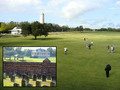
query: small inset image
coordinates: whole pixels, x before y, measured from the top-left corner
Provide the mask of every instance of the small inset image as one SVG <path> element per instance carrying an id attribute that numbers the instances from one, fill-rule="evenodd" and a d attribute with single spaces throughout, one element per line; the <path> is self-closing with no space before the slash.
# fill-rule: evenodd
<path id="1" fill-rule="evenodd" d="M 56 64 L 56 47 L 3 47 L 3 87 L 56 87 L 56 71 L 57 73 Z"/>

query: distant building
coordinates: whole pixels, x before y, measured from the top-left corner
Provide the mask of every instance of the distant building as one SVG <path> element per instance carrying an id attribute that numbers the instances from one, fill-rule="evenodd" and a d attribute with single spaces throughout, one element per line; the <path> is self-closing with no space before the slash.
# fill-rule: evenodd
<path id="1" fill-rule="evenodd" d="M 11 33 L 11 34 L 15 35 L 19 35 L 23 32 L 22 31 L 21 27 L 14 27 L 11 31 L 10 29 Z"/>
<path id="2" fill-rule="evenodd" d="M 46 58 L 50 57 L 50 52 L 44 49 L 43 49 L 39 48 L 41 49 L 36 49 L 34 52 L 33 50 L 31 55 L 32 57 L 41 58 Z"/>
<path id="3" fill-rule="evenodd" d="M 41 12 L 40 15 L 40 23 L 43 24 L 44 22 L 44 13 Z"/>

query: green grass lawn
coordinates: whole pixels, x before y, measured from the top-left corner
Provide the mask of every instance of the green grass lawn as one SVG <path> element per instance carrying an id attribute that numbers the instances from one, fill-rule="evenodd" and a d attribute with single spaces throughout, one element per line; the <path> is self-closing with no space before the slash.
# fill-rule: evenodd
<path id="1" fill-rule="evenodd" d="M 82 32 L 84 33 L 76 32 L 64 32 L 62 33 L 52 34 L 45 38 L 46 37 L 38 37 L 37 41 L 36 39 L 35 41 L 33 36 L 23 37 L 24 36 L 15 37 L 1 37 L 0 40 L 0 65 L 1 63 L 0 68 L 1 72 L 0 73 L 0 77 L 2 77 L 2 46 L 57 46 L 57 87 L 53 88 L 41 88 L 39 89 L 46 90 L 120 90 L 120 43 L 120 33 L 118 32 Z M 105 73 L 105 67 L 109 62 L 112 67 L 112 69 L 110 72 L 110 77 L 108 78 L 106 78 Z M 115 47 L 115 52 L 113 53 L 107 53 L 107 45 L 114 45 Z M 86 44 L 91 42 L 92 39 L 94 43 L 94 45 L 91 50 L 87 50 L 86 48 Z M 10 90 L 17 89 L 15 88 L 3 88 L 2 85 L 2 78 L 0 78 L 1 89 L 12 89 Z M 67 47 L 68 49 L 68 54 L 66 55 L 64 55 L 64 47 Z M 88 41 L 83 41 L 84 37 L 88 37 Z M 22 88 L 24 90 L 29 89 L 27 88 Z M 37 89 L 35 88 L 28 88 L 31 89 Z M 20 90 L 21 88 L 16 88 L 19 89 Z"/>
<path id="2" fill-rule="evenodd" d="M 6 87 L 13 87 L 14 82 L 11 82 L 11 80 L 8 76 L 6 79 L 3 79 L 3 86 Z M 51 80 L 47 80 L 46 78 L 46 82 L 42 82 L 42 77 L 41 79 L 37 79 L 37 81 L 41 81 L 41 86 L 47 85 L 50 86 L 50 82 L 52 82 L 52 77 Z M 15 77 L 15 83 L 18 83 L 20 86 L 21 88 L 21 83 L 22 79 L 17 77 Z M 29 83 L 33 85 L 33 87 L 36 87 L 36 81 L 33 81 L 33 79 L 29 79 Z"/>
<path id="3" fill-rule="evenodd" d="M 22 58 L 19 58 L 18 60 L 16 59 L 15 61 L 13 56 L 12 55 L 11 60 L 9 60 L 9 58 L 4 59 L 4 61 L 17 62 L 44 62 L 42 61 L 46 59 L 44 58 L 36 58 L 24 57 L 23 61 Z M 52 63 L 56 63 L 56 57 L 50 57 L 48 58 Z"/>

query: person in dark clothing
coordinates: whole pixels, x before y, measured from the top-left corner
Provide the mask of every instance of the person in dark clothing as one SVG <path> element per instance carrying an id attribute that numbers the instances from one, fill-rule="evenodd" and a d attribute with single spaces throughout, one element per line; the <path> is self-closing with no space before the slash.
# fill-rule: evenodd
<path id="1" fill-rule="evenodd" d="M 84 38 L 84 41 L 86 41 L 86 38 Z"/>
<path id="2" fill-rule="evenodd" d="M 88 45 L 90 51 L 91 48 L 91 44 Z"/>
<path id="3" fill-rule="evenodd" d="M 106 77 L 108 78 L 109 76 L 109 72 L 111 69 L 111 68 L 110 64 L 108 64 L 105 69 L 106 73 Z"/>

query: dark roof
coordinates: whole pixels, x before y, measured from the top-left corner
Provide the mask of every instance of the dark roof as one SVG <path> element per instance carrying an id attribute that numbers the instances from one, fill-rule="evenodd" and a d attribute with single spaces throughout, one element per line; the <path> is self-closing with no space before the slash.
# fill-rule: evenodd
<path id="1" fill-rule="evenodd" d="M 39 48 L 41 49 L 36 49 L 36 51 L 48 51 L 44 49 Z"/>
<path id="2" fill-rule="evenodd" d="M 21 29 L 21 27 L 16 27 L 16 29 Z"/>

